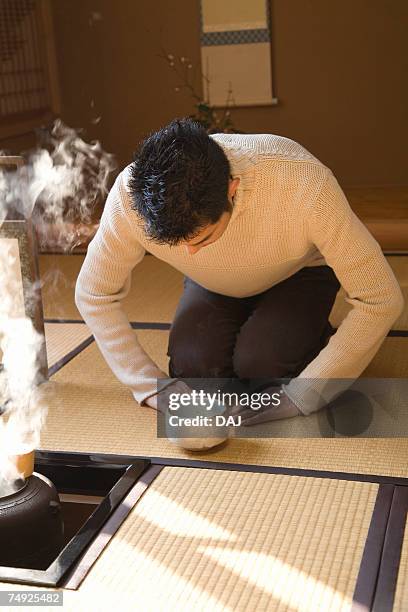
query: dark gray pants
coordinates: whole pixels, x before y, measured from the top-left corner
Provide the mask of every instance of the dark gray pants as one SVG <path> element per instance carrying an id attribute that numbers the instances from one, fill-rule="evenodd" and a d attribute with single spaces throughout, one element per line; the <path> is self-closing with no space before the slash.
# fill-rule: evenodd
<path id="1" fill-rule="evenodd" d="M 234 298 L 209 291 L 187 277 L 184 281 L 184 292 L 179 303 L 171 329 L 168 348 L 169 376 L 180 378 L 235 378 L 247 380 L 257 378 L 270 379 L 295 377 L 313 360 L 327 343 L 334 331 L 328 320 L 340 284 L 331 268 L 327 266 L 304 267 L 292 276 L 262 293 L 247 298 Z"/>

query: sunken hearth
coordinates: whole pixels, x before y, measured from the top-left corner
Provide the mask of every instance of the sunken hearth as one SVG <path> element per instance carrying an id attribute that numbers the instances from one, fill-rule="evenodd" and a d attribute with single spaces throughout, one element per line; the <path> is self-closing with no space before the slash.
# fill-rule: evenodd
<path id="1" fill-rule="evenodd" d="M 142 483 L 150 464 L 145 459 L 136 459 L 129 463 L 121 463 L 120 458 L 110 458 L 94 455 L 75 453 L 36 452 L 35 472 L 12 494 L 0 497 L 0 540 L 3 544 L 0 556 L 0 581 L 50 586 L 64 586 L 76 589 L 84 575 L 84 554 L 92 542 L 100 554 L 132 508 L 124 502 L 136 482 Z M 94 552 L 86 561 L 89 567 L 95 559 Z M 105 528 L 109 520 L 109 530 Z M 96 540 L 102 536 L 100 543 Z"/>

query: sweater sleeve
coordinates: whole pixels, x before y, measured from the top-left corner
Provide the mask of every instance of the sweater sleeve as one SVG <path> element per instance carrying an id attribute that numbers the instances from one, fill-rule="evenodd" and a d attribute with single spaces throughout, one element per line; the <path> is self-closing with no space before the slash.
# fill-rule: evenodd
<path id="1" fill-rule="evenodd" d="M 393 272 L 384 256 L 378 243 L 352 210 L 333 173 L 329 169 L 325 181 L 308 217 L 308 232 L 311 239 L 335 273 L 347 295 L 346 300 L 353 307 L 326 346 L 306 368 L 284 388 L 286 393 L 305 415 L 321 408 L 347 389 L 364 370 L 377 352 L 392 325 L 403 309 L 403 295 Z"/>
<path id="2" fill-rule="evenodd" d="M 167 378 L 166 374 L 160 370 L 143 349 L 137 339 L 137 335 L 131 327 L 121 303 L 128 293 L 131 285 L 131 271 L 144 258 L 145 250 L 137 240 L 132 227 L 132 222 L 124 207 L 120 188 L 122 177 L 121 172 L 108 195 L 97 233 L 91 242 L 77 280 L 75 291 L 75 302 L 84 320 L 90 328 L 97 344 L 109 366 L 119 380 L 130 388 L 135 399 L 140 403 L 157 392 L 157 378 Z"/>

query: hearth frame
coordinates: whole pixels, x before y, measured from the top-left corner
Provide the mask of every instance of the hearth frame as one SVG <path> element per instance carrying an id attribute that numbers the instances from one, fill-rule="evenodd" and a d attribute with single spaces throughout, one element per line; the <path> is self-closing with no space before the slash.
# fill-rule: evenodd
<path id="1" fill-rule="evenodd" d="M 108 461 L 93 461 L 90 455 L 66 453 L 41 452 L 36 454 L 35 471 L 50 477 L 60 493 L 75 493 L 81 495 L 94 495 L 99 496 L 104 492 L 101 488 L 104 475 L 109 483 L 115 483 L 110 488 L 89 518 L 85 522 L 77 533 L 67 544 L 49 567 L 45 570 L 0 566 L 0 582 L 7 582 L 55 587 L 59 586 L 80 558 L 94 538 L 100 536 L 103 527 L 109 518 L 122 504 L 125 497 L 148 468 L 150 464 L 146 459 L 136 459 L 132 462 Z M 64 478 L 65 485 L 61 486 L 60 477 L 55 476 L 59 470 L 65 471 Z M 74 471 L 80 478 L 76 485 L 68 473 Z M 104 538 L 105 547 L 113 534 Z M 122 512 L 122 522 L 128 513 Z"/>

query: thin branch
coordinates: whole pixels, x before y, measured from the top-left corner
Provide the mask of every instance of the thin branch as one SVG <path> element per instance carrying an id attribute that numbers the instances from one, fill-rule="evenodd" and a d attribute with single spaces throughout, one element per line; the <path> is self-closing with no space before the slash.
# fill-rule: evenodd
<path id="1" fill-rule="evenodd" d="M 197 100 L 197 101 L 201 101 L 201 96 L 198 95 L 194 88 L 189 81 L 187 74 L 182 74 L 177 67 L 175 60 L 176 58 L 171 54 L 167 53 L 165 49 L 161 45 L 161 49 L 162 53 L 157 55 L 166 61 L 169 66 L 176 74 L 183 84 L 183 86 L 187 88 L 190 92 L 193 98 Z M 180 58 L 177 59 L 180 61 Z"/>
<path id="2" fill-rule="evenodd" d="M 219 114 L 211 105 L 210 98 L 210 78 L 200 67 L 199 72 L 203 86 L 204 99 L 196 91 L 195 86 L 197 71 L 195 67 L 187 57 L 179 56 L 175 57 L 173 54 L 169 54 L 160 43 L 161 53 L 157 56 L 165 60 L 167 64 L 173 71 L 179 79 L 180 87 L 175 88 L 177 92 L 181 87 L 187 89 L 195 101 L 196 113 L 190 116 L 202 124 L 208 133 L 213 133 L 216 131 L 229 131 L 236 132 L 230 114 L 230 107 L 235 104 L 231 82 L 229 85 L 226 101 Z M 190 69 L 194 67 L 194 72 Z"/>

